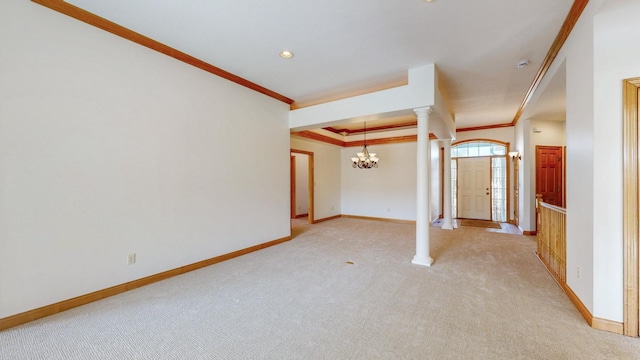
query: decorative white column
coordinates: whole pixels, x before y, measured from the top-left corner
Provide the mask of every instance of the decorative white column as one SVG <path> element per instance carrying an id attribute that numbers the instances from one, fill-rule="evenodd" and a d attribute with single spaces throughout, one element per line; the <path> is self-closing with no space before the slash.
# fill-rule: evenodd
<path id="1" fill-rule="evenodd" d="M 451 180 L 451 139 L 446 139 L 442 141 L 444 146 L 444 158 L 443 195 L 444 199 L 443 210 L 443 220 L 442 229 L 452 230 L 453 228 L 452 220 L 451 201 L 452 197 Z"/>
<path id="2" fill-rule="evenodd" d="M 430 148 L 428 122 L 431 109 L 429 106 L 423 108 L 413 109 L 417 115 L 418 136 L 417 134 L 417 202 L 416 225 L 416 254 L 411 263 L 424 266 L 431 266 L 433 260 L 429 255 L 429 236 L 430 216 L 429 212 L 430 196 L 430 188 L 429 184 L 430 176 Z"/>

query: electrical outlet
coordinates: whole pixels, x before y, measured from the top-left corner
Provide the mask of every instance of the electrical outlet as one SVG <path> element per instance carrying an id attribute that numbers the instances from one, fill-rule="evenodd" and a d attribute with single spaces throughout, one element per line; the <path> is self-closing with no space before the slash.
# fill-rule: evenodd
<path id="1" fill-rule="evenodd" d="M 579 266 L 577 266 L 576 271 L 576 275 L 578 279 L 581 278 L 581 267 Z"/>
<path id="2" fill-rule="evenodd" d="M 136 263 L 136 254 L 134 253 L 130 254 L 129 254 L 127 258 L 127 263 L 128 265 L 132 265 Z"/>

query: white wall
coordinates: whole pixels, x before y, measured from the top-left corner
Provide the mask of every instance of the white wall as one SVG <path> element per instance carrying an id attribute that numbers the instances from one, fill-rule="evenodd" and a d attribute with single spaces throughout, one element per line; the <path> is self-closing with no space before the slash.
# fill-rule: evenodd
<path id="1" fill-rule="evenodd" d="M 368 169 L 353 168 L 350 158 L 362 148 L 354 147 L 343 148 L 341 157 L 342 169 L 342 214 L 416 221 L 416 160 L 417 149 L 415 141 L 409 143 L 401 143 L 369 146 L 369 152 L 375 152 L 380 159 L 378 168 Z"/>
<path id="2" fill-rule="evenodd" d="M 535 213 L 532 213 L 532 209 L 535 209 L 535 194 L 531 194 L 535 192 L 535 153 L 531 145 L 532 141 L 531 139 L 533 131 L 530 120 L 523 119 L 518 122 L 522 131 L 523 145 L 519 167 L 521 171 L 522 186 L 520 188 L 520 201 L 522 206 L 520 209 L 520 220 L 519 227 L 524 231 L 534 231 L 536 228 L 535 217 Z"/>
<path id="3" fill-rule="evenodd" d="M 356 147 L 342 148 L 342 214 L 351 215 L 416 221 L 417 142 L 401 143 L 369 146 L 370 152 L 375 152 L 380 159 L 379 168 L 369 169 L 357 169 L 352 167 L 351 157 L 362 148 Z M 440 166 L 440 146 L 438 141 L 431 141 L 431 201 L 430 206 L 431 220 L 436 220 L 441 213 Z"/>
<path id="4" fill-rule="evenodd" d="M 545 145 L 550 146 L 566 146 L 566 123 L 563 121 L 549 121 L 538 119 L 534 120 L 531 120 L 531 145 L 535 155 L 535 146 L 541 146 Z"/>
<path id="5" fill-rule="evenodd" d="M 481 130 L 465 131 L 456 133 L 456 138 L 454 142 L 473 139 L 483 139 L 496 140 L 509 143 L 512 149 L 515 139 L 515 134 L 514 127 L 505 127 L 503 128 L 487 129 Z"/>
<path id="6" fill-rule="evenodd" d="M 299 215 L 308 214 L 309 210 L 309 185 L 308 181 L 309 167 L 309 155 L 297 153 L 291 153 L 295 158 L 295 188 L 296 192 L 295 196 L 296 204 L 296 208 L 295 215 Z"/>
<path id="7" fill-rule="evenodd" d="M 3 48 L 0 65 L 0 225 L 0 318 L 289 235 L 288 105 L 270 98 L 28 1 L 6 0 L 0 13 L 0 42 Z M 127 265 L 127 254 L 136 252 L 137 264 Z M 257 150 L 260 161 L 245 162 L 254 158 Z"/>
<path id="8" fill-rule="evenodd" d="M 521 166 L 525 177 L 524 185 L 521 189 L 521 197 L 523 201 L 523 206 L 520 210 L 520 226 L 522 230 L 529 231 L 534 231 L 536 228 L 536 213 L 535 206 L 536 184 L 536 146 L 566 146 L 565 122 L 559 121 L 533 120 L 525 119 L 519 121 L 523 123 L 522 129 L 526 132 L 523 137 L 526 141 L 523 147 Z"/>
<path id="9" fill-rule="evenodd" d="M 593 193 L 594 175 L 593 150 L 594 126 L 593 105 L 594 101 L 593 72 L 593 28 L 592 19 L 601 1 L 589 1 L 589 3 L 557 58 L 556 62 L 566 61 L 566 127 L 567 161 L 567 283 L 593 315 L 594 288 L 593 283 L 593 236 L 594 210 Z M 581 266 L 581 278 L 577 277 L 576 267 Z"/>
<path id="10" fill-rule="evenodd" d="M 594 19 L 593 98 L 595 99 L 593 109 L 593 186 L 591 190 L 593 199 L 593 316 L 618 321 L 623 319 L 623 288 L 622 203 L 623 199 L 622 188 L 622 80 L 630 78 L 640 77 L 640 31 L 640 3 L 636 1 L 617 1 L 606 1 Z"/>
<path id="11" fill-rule="evenodd" d="M 523 162 L 519 159 L 518 176 L 518 189 L 520 189 L 520 194 L 517 204 L 515 201 L 515 196 L 513 204 L 518 207 L 519 215 L 519 220 L 518 225 L 522 230 L 523 222 L 527 222 L 526 226 L 528 230 L 531 226 L 529 223 L 529 216 L 525 214 L 525 200 L 527 197 L 523 192 L 526 183 L 531 180 L 525 177 L 525 167 Z M 525 134 L 528 130 L 528 122 L 523 121 L 518 121 L 514 129 L 514 143 L 511 147 L 511 151 L 517 151 L 520 155 L 521 159 L 525 159 L 526 155 L 524 153 L 524 149 L 527 148 L 525 144 Z M 515 189 L 516 185 L 515 182 L 512 184 Z M 525 130 L 525 122 L 527 126 Z M 515 212 L 513 216 L 515 220 Z"/>
<path id="12" fill-rule="evenodd" d="M 314 153 L 314 219 L 317 220 L 341 214 L 341 149 L 340 147 L 306 139 L 290 136 L 290 145 L 291 149 L 303 150 Z"/>

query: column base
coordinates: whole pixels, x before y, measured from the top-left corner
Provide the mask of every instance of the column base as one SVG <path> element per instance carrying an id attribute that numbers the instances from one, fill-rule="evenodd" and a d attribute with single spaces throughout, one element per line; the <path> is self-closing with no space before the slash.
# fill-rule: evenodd
<path id="1" fill-rule="evenodd" d="M 429 267 L 433 264 L 434 260 L 430 257 L 425 258 L 421 258 L 416 256 L 411 260 L 412 264 Z"/>
<path id="2" fill-rule="evenodd" d="M 444 224 L 440 227 L 443 229 L 449 230 L 453 230 L 454 228 L 452 224 L 453 223 L 442 223 Z"/>

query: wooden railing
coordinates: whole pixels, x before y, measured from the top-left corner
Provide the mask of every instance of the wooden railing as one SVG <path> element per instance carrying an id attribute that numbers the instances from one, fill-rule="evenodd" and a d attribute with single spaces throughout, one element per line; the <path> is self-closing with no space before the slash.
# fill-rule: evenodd
<path id="1" fill-rule="evenodd" d="M 536 198 L 537 224 L 537 255 L 550 273 L 561 286 L 566 285 L 566 209 L 543 202 L 539 194 Z"/>

